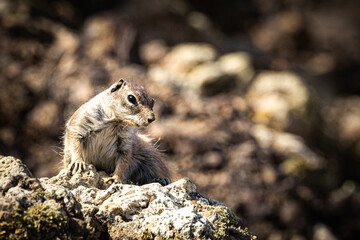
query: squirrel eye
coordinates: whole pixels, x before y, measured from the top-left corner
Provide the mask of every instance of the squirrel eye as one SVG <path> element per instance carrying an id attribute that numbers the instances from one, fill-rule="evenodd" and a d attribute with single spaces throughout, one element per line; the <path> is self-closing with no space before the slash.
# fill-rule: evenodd
<path id="1" fill-rule="evenodd" d="M 135 96 L 131 95 L 127 95 L 129 96 L 127 98 L 129 102 L 135 105 L 137 105 L 137 101 Z"/>

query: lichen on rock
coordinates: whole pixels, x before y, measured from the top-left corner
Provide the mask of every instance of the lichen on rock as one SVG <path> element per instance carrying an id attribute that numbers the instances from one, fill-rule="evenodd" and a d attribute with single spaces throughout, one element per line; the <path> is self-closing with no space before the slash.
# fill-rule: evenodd
<path id="1" fill-rule="evenodd" d="M 241 219 L 237 217 L 233 211 L 225 205 L 214 200 L 209 199 L 201 195 L 194 184 L 188 178 L 183 178 L 169 185 L 164 187 L 157 183 L 148 184 L 140 186 L 125 184 L 106 184 L 103 180 L 105 173 L 99 172 L 93 167 L 88 168 L 84 173 L 71 176 L 66 170 L 62 170 L 56 177 L 35 179 L 23 163 L 16 158 L 0 156 L 0 188 L 1 192 L 0 203 L 0 239 L 16 239 L 31 238 L 52 239 L 56 238 L 63 239 L 77 238 L 82 239 L 256 239 L 243 226 Z"/>

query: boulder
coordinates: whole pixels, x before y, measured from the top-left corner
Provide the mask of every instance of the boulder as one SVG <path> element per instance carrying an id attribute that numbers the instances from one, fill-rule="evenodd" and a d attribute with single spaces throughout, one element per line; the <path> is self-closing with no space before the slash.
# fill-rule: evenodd
<path id="1" fill-rule="evenodd" d="M 289 128 L 296 120 L 305 121 L 308 112 L 308 105 L 310 102 L 310 91 L 301 77 L 294 73 L 290 72 L 265 71 L 258 74 L 255 78 L 247 93 L 246 97 L 253 110 L 253 120 L 258 123 L 264 124 L 281 130 Z"/>
<path id="2" fill-rule="evenodd" d="M 180 44 L 172 48 L 172 50 L 163 58 L 162 65 L 164 66 L 172 72 L 175 72 L 180 74 L 183 73 L 185 74 L 198 64 L 207 62 L 214 61 L 217 55 L 217 51 L 212 45 L 205 43 L 187 43 L 185 44 Z"/>
<path id="3" fill-rule="evenodd" d="M 192 92 L 198 95 L 207 96 L 211 96 L 222 92 L 226 92 L 233 89 L 239 85 L 247 85 L 253 77 L 254 71 L 251 62 L 251 58 L 249 54 L 242 52 L 229 53 L 222 56 L 216 60 L 218 54 L 214 46 L 204 43 L 189 43 L 187 44 L 180 44 L 172 48 L 168 54 L 159 63 L 151 65 L 149 69 L 149 78 L 157 82 L 174 84 Z"/>
<path id="4" fill-rule="evenodd" d="M 248 84 L 252 79 L 254 75 L 255 71 L 252 64 L 252 60 L 250 54 L 246 52 L 231 52 L 233 53 L 229 53 L 222 56 L 218 59 L 218 63 L 222 71 L 227 74 L 236 75 L 241 83 Z"/>
<path id="5" fill-rule="evenodd" d="M 299 136 L 289 133 L 278 131 L 259 124 L 257 124 L 251 127 L 251 134 L 257 141 L 261 149 L 265 151 L 270 151 L 281 159 L 280 170 L 285 174 L 299 178 L 303 180 L 311 177 L 314 182 L 313 176 L 307 174 L 310 172 L 324 170 L 327 164 L 327 161 L 313 151 L 306 145 L 304 140 Z"/>
<path id="6" fill-rule="evenodd" d="M 102 179 L 108 176 L 103 172 L 99 172 L 91 165 L 86 171 L 71 176 L 65 168 L 57 176 L 50 178 L 34 178 L 24 164 L 19 160 L 12 157 L 0 156 L 0 238 L 15 239 L 25 238 L 34 239 L 64 239 L 81 238 L 104 239 L 256 239 L 243 226 L 242 221 L 232 210 L 222 203 L 212 200 L 201 195 L 194 184 L 188 178 L 183 178 L 163 188 L 158 182 L 141 186 L 125 184 L 106 184 Z"/>

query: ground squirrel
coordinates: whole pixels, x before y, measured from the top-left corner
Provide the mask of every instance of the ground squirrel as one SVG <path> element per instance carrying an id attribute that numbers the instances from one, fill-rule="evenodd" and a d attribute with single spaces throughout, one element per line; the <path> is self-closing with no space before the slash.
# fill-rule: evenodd
<path id="1" fill-rule="evenodd" d="M 103 170 L 109 174 L 113 173 L 111 180 L 124 183 L 131 182 L 140 185 L 153 182 L 159 182 L 163 185 L 170 184 L 170 174 L 168 169 L 163 161 L 159 152 L 147 137 L 137 133 L 137 127 L 145 127 L 155 120 L 155 116 L 153 110 L 154 101 L 147 93 L 144 88 L 130 81 L 121 79 L 106 90 L 100 93 L 84 104 L 73 114 L 67 123 L 64 139 L 64 161 L 65 167 L 69 168 L 72 174 L 84 171 L 88 164 L 93 164 L 97 170 Z"/>

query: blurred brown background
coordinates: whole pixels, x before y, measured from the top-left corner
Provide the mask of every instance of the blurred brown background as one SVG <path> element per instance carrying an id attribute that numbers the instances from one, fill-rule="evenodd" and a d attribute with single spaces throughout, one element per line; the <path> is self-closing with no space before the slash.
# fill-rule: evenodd
<path id="1" fill-rule="evenodd" d="M 261 239 L 277 240 L 328 239 L 356 239 L 360 232 L 360 193 L 359 189 L 360 141 L 360 2 L 356 0 L 343 1 L 277 0 L 210 1 L 166 0 L 145 1 L 81 0 L 57 0 L 51 1 L 33 0 L 0 0 L 0 154 L 20 157 L 36 177 L 55 176 L 61 165 L 61 138 L 66 120 L 81 104 L 120 78 L 131 79 L 143 85 L 156 100 L 157 121 L 145 130 L 153 137 L 160 138 L 158 145 L 164 152 L 176 178 L 188 176 L 204 195 L 226 203 L 245 219 L 250 230 Z"/>

